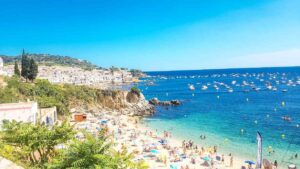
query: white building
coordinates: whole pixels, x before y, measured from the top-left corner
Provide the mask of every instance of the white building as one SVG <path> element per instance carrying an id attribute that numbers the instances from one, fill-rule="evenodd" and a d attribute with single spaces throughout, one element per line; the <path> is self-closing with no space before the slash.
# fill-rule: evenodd
<path id="1" fill-rule="evenodd" d="M 2 58 L 0 56 L 0 75 L 5 75 L 6 77 L 7 73 L 4 71 L 3 67 L 4 69 L 4 63 Z"/>
<path id="2" fill-rule="evenodd" d="M 51 126 L 55 124 L 57 120 L 57 111 L 56 107 L 44 108 L 38 109 L 38 105 L 37 102 L 21 102 L 19 103 L 10 103 L 0 104 L 0 127 L 2 124 L 4 119 L 5 120 L 10 120 L 8 121 L 14 120 L 20 122 L 29 122 L 35 124 L 43 124 Z"/>
<path id="3" fill-rule="evenodd" d="M 13 120 L 25 122 L 29 122 L 35 124 L 37 123 L 37 121 L 38 107 L 37 102 L 22 102 L 20 103 L 10 103 L 0 104 L 0 127 L 2 124 L 4 119 L 5 120 Z"/>
<path id="4" fill-rule="evenodd" d="M 1 70 L 4 66 L 4 63 L 2 58 L 0 56 L 0 68 Z"/>

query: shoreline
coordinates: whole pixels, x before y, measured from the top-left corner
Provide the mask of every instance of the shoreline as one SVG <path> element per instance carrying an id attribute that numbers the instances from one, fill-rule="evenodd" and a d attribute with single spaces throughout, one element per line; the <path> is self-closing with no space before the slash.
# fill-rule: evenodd
<path id="1" fill-rule="evenodd" d="M 224 155 L 224 165 L 221 165 L 222 168 L 241 168 L 241 166 L 243 166 L 247 167 L 245 163 L 243 162 L 246 161 L 241 159 L 244 159 L 240 157 L 233 154 L 233 165 L 234 166 L 230 167 L 230 156 L 227 154 L 222 152 L 222 149 L 218 149 L 217 153 L 213 155 L 216 156 L 220 156 Z M 181 145 L 183 140 L 180 139 L 176 137 L 171 136 L 173 137 L 169 138 L 168 137 L 169 144 L 174 145 L 181 148 L 183 147 Z M 153 129 L 140 121 L 138 125 L 139 128 L 147 130 L 153 131 Z M 203 167 L 198 165 L 191 165 L 191 168 L 197 168 L 199 167 L 201 169 L 207 167 Z M 186 160 L 181 164 L 185 164 L 185 165 L 190 163 L 190 162 Z M 202 145 L 198 144 L 195 144 L 199 147 L 202 147 Z M 203 146 L 206 149 L 209 149 L 209 147 L 207 147 Z M 255 168 L 254 164 L 252 167 Z M 211 148 L 213 148 L 212 146 Z"/>
<path id="2" fill-rule="evenodd" d="M 233 165 L 230 167 L 230 161 L 231 157 L 224 153 L 224 162 L 222 162 L 222 154 L 218 147 L 215 153 L 213 147 L 202 147 L 198 144 L 194 144 L 189 147 L 185 148 L 182 147 L 182 140 L 173 137 L 172 133 L 158 133 L 143 123 L 141 117 L 125 115 L 118 111 L 102 111 L 94 117 L 100 119 L 105 119 L 106 121 L 104 126 L 106 126 L 113 142 L 114 147 L 117 151 L 121 151 L 125 146 L 129 152 L 133 153 L 136 161 L 144 160 L 149 166 L 149 168 L 169 168 L 200 169 L 210 168 L 212 160 L 214 168 L 231 168 L 237 169 L 243 166 L 248 167 L 239 156 L 232 154 Z M 166 144 L 161 144 L 162 139 L 166 141 Z M 185 145 L 189 145 L 187 140 Z M 203 164 L 208 164 L 208 166 L 203 166 Z"/>

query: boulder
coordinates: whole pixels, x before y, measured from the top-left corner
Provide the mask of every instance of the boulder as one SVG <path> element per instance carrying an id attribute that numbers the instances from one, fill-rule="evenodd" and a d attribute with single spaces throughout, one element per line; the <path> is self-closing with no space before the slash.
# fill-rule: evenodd
<path id="1" fill-rule="evenodd" d="M 153 99 L 149 100 L 149 103 L 156 106 L 157 105 L 159 105 L 160 101 L 156 98 L 151 98 Z"/>
<path id="2" fill-rule="evenodd" d="M 181 102 L 178 100 L 172 100 L 170 101 L 172 105 L 181 105 Z"/>
<path id="3" fill-rule="evenodd" d="M 127 102 L 131 103 L 135 103 L 139 102 L 140 98 L 140 97 L 141 96 L 136 93 L 132 92 L 128 92 L 127 96 L 126 97 Z"/>
<path id="4" fill-rule="evenodd" d="M 181 105 L 181 102 L 178 100 L 164 101 L 160 101 L 156 98 L 153 98 L 149 100 L 149 104 L 156 106 L 176 106 Z"/>

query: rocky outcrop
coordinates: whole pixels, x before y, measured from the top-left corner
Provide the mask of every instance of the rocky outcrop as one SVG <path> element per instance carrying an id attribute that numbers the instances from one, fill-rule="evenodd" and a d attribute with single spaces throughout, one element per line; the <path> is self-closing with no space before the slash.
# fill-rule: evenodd
<path id="1" fill-rule="evenodd" d="M 96 94 L 98 95 L 98 99 L 97 103 L 95 103 L 87 105 L 74 105 L 73 103 L 73 107 L 77 110 L 81 110 L 83 112 L 91 112 L 89 113 L 97 112 L 101 111 L 101 109 L 113 110 L 121 112 L 124 114 L 132 116 L 148 116 L 153 114 L 154 112 L 154 106 L 152 105 L 147 101 L 142 93 L 138 93 L 130 91 L 130 92 L 126 91 L 114 90 L 98 90 L 100 91 Z"/>
<path id="2" fill-rule="evenodd" d="M 130 91 L 131 92 L 126 92 L 126 98 L 127 104 L 126 108 L 122 110 L 124 114 L 126 114 L 134 116 L 146 116 L 154 114 L 154 106 L 150 104 L 149 103 L 145 98 L 143 94 L 142 93 L 138 93 Z"/>
<path id="3" fill-rule="evenodd" d="M 153 99 L 149 100 L 149 104 L 156 106 L 176 106 L 181 105 L 181 102 L 178 100 L 164 101 L 160 101 L 156 98 L 151 98 Z"/>
<path id="4" fill-rule="evenodd" d="M 182 104 L 181 101 L 177 100 L 171 100 L 171 102 L 170 100 L 171 104 L 177 106 L 177 105 L 181 105 Z"/>
<path id="5" fill-rule="evenodd" d="M 126 101 L 130 103 L 138 103 L 140 100 L 141 95 L 133 92 L 128 92 L 126 97 Z"/>

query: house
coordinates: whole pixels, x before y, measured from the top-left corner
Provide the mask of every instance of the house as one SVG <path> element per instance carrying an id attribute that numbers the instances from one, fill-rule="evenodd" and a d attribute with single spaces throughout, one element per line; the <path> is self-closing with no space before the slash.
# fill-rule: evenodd
<path id="1" fill-rule="evenodd" d="M 49 125 L 54 125 L 57 120 L 57 111 L 56 107 L 38 109 L 38 105 L 37 102 L 21 102 L 19 103 L 10 103 L 0 104 L 0 127 L 2 124 L 4 119 L 5 120 L 10 120 L 8 121 L 14 120 L 20 122 L 28 122 L 34 124 L 39 124 L 37 123 Z"/>
<path id="2" fill-rule="evenodd" d="M 38 106 L 37 102 L 22 102 L 18 103 L 10 103 L 0 104 L 0 127 L 2 124 L 4 119 L 5 120 L 13 120 L 25 122 L 29 122 L 35 124 L 37 123 Z"/>

